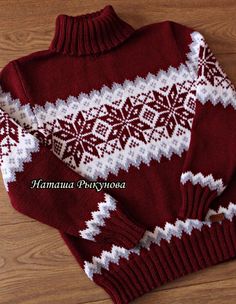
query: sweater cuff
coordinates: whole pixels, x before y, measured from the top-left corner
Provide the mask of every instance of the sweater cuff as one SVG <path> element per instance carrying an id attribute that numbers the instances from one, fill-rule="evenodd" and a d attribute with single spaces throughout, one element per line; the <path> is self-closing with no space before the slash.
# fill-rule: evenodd
<path id="1" fill-rule="evenodd" d="M 111 216 L 106 222 L 106 226 L 102 227 L 102 230 L 100 234 L 96 236 L 96 241 L 104 243 L 111 243 L 115 245 L 130 249 L 136 246 L 139 242 L 145 233 L 146 229 L 143 225 L 139 224 L 133 219 L 129 218 L 119 209 L 111 213 L 113 214 Z"/>
<path id="2" fill-rule="evenodd" d="M 189 183 L 185 185 L 184 185 L 181 190 L 182 194 L 182 204 L 179 213 L 179 219 L 183 220 L 187 218 L 192 219 L 197 219 L 201 221 L 204 221 L 208 211 L 211 203 L 217 195 L 217 191 L 212 191 L 207 187 L 203 188 L 199 185 L 194 186 Z"/>
<path id="3" fill-rule="evenodd" d="M 217 179 L 212 176 L 212 174 L 204 175 L 201 173 L 194 174 L 190 171 L 181 174 L 181 184 L 182 200 L 182 204 L 180 209 L 179 214 L 180 219 L 192 218 L 194 219 L 205 220 L 208 211 L 212 201 L 224 191 L 225 187 L 222 179 Z"/>
<path id="4" fill-rule="evenodd" d="M 83 226 L 86 229 L 79 230 L 79 234 L 82 238 L 96 242 L 104 243 L 108 243 L 123 247 L 130 249 L 136 246 L 145 233 L 146 229 L 143 225 L 139 223 L 123 210 L 123 206 L 113 197 L 107 193 L 94 193 L 97 195 L 92 198 L 87 196 L 85 199 L 88 203 L 92 200 L 98 200 L 97 208 L 91 212 L 90 219 L 84 222 L 83 220 Z"/>

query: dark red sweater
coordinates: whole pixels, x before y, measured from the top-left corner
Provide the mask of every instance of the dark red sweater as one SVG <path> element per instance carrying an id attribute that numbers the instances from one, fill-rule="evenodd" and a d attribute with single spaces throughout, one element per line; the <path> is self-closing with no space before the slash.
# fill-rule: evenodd
<path id="1" fill-rule="evenodd" d="M 25 215 L 58 229 L 69 248 L 89 278 L 106 290 L 115 304 L 124 304 L 165 283 L 187 274 L 236 257 L 236 180 L 235 176 L 236 122 L 236 90 L 220 66 L 200 32 L 172 21 L 157 22 L 135 29 L 118 16 L 110 4 L 98 11 L 76 16 L 59 15 L 56 20 L 55 35 L 48 49 L 36 52 L 9 62 L 2 70 L 0 76 L 0 162 L 3 179 L 13 207 Z"/>

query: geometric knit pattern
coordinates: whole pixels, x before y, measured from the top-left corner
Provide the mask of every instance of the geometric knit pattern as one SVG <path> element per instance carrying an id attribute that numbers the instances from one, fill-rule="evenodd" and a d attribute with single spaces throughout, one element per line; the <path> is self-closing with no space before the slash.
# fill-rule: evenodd
<path id="1" fill-rule="evenodd" d="M 194 174 L 190 171 L 186 171 L 188 172 L 183 172 L 181 175 L 181 183 L 184 184 L 188 181 L 189 181 L 194 185 L 199 184 L 203 187 L 210 187 L 208 188 L 212 191 L 217 190 L 217 194 L 219 195 L 223 192 L 226 187 L 225 185 L 224 187 L 223 180 L 221 179 L 214 179 L 214 178 L 211 173 L 210 175 L 205 176 L 200 172 L 196 174 Z"/>
<path id="2" fill-rule="evenodd" d="M 131 165 L 137 167 L 143 162 L 147 164 L 153 159 L 160 161 L 162 157 L 171 158 L 173 153 L 181 156 L 182 152 L 188 150 L 192 123 L 195 110 L 195 101 L 196 97 L 203 103 L 209 100 L 214 104 L 220 102 L 225 106 L 230 104 L 235 107 L 235 91 L 227 77 L 210 51 L 201 34 L 197 32 L 191 33 L 192 41 L 189 46 L 190 51 L 187 55 L 188 60 L 177 68 L 170 67 L 167 71 L 160 70 L 157 74 L 149 74 L 144 78 L 137 76 L 134 81 L 125 80 L 123 84 L 113 83 L 111 88 L 104 85 L 100 90 L 93 90 L 88 94 L 82 93 L 77 97 L 70 96 L 65 100 L 58 100 L 54 103 L 47 102 L 44 106 L 35 105 L 32 109 L 29 104 L 21 106 L 19 100 L 12 100 L 9 93 L 2 93 L 1 107 L 14 118 L 19 124 L 44 140 L 58 157 L 78 173 L 91 180 L 95 180 L 99 177 L 106 178 L 110 172 L 116 175 L 120 169 L 128 171 Z M 200 53 L 200 60 L 196 60 Z M 214 63 L 215 68 L 211 69 Z"/>
<path id="3" fill-rule="evenodd" d="M 44 106 L 21 105 L 18 99 L 12 100 L 10 93 L 1 92 L 0 105 L 5 112 L 10 114 L 25 129 L 32 132 L 46 143 L 52 147 L 54 154 L 67 164 L 78 173 L 91 180 L 95 180 L 99 177 L 106 178 L 110 172 L 117 175 L 120 169 L 128 171 L 131 164 L 137 168 L 142 162 L 147 164 L 153 159 L 160 161 L 163 156 L 170 159 L 173 153 L 181 156 L 182 152 L 188 150 L 192 123 L 195 110 L 195 102 L 196 96 L 202 104 L 209 100 L 214 104 L 220 102 L 225 106 L 230 104 L 235 108 L 236 92 L 207 46 L 202 35 L 198 32 L 191 33 L 192 41 L 189 46 L 190 51 L 187 55 L 188 60 L 177 68 L 170 67 L 167 71 L 160 70 L 157 74 L 149 74 L 144 78 L 137 76 L 134 81 L 125 80 L 123 84 L 113 83 L 111 88 L 104 85 L 100 90 L 93 90 L 88 94 L 82 93 L 77 97 L 70 96 L 65 100 L 58 100 L 54 103 L 47 102 Z M 21 170 L 22 163 L 19 161 L 14 165 Z M 29 149 L 37 150 L 35 147 Z M 215 68 L 211 69 L 214 63 Z"/>
<path id="4" fill-rule="evenodd" d="M 13 99 L 10 93 L 11 92 L 3 92 L 3 91 L 0 85 L 0 108 L 5 111 L 4 112 L 8 113 L 10 117 L 14 119 L 21 127 L 28 131 L 38 130 L 37 129 L 37 121 L 34 113 L 33 112 L 31 104 L 29 103 L 25 105 L 21 105 L 21 103 L 19 99 Z"/>
<path id="5" fill-rule="evenodd" d="M 181 156 L 182 152 L 188 149 L 190 138 L 190 133 L 194 111 L 193 94 L 192 89 L 193 83 L 185 66 L 181 65 L 178 69 L 170 68 L 167 72 L 161 71 L 156 75 L 149 73 L 146 78 L 137 77 L 134 81 L 126 80 L 123 84 L 113 83 L 111 90 L 104 85 L 100 91 L 93 91 L 88 95 L 82 94 L 78 97 L 69 97 L 67 101 L 58 101 L 54 104 L 47 103 L 44 107 L 37 106 L 34 111 L 38 122 L 40 131 L 50 138 L 49 142 L 55 154 L 77 172 L 89 179 L 94 180 L 99 177 L 106 178 L 110 172 L 117 175 L 120 168 L 128 172 L 130 165 L 137 167 L 143 162 L 147 164 L 153 159 L 160 161 L 163 156 L 169 159 L 174 154 Z"/>
<path id="6" fill-rule="evenodd" d="M 111 263 L 119 265 L 119 260 L 122 258 L 129 260 L 130 255 L 133 254 L 140 255 L 141 250 L 148 250 L 153 242 L 159 246 L 160 246 L 161 240 L 165 240 L 168 242 L 170 242 L 173 236 L 181 239 L 183 233 L 191 234 L 193 229 L 201 230 L 203 226 L 211 227 L 212 223 L 209 219 L 212 214 L 223 213 L 226 220 L 232 221 L 233 217 L 236 216 L 236 204 L 230 202 L 227 208 L 225 207 L 219 207 L 218 213 L 213 210 L 209 210 L 205 221 L 201 221 L 196 219 L 187 219 L 183 221 L 178 219 L 176 221 L 174 224 L 166 223 L 164 228 L 156 227 L 153 232 L 147 230 L 143 237 L 135 247 L 131 249 L 127 249 L 119 246 L 112 245 L 111 251 L 103 250 L 100 256 L 92 256 L 91 262 L 87 261 L 84 262 L 84 270 L 88 277 L 93 280 L 93 274 L 101 274 L 101 269 L 103 268 L 108 270 Z M 223 222 L 217 222 L 221 224 Z"/>
<path id="7" fill-rule="evenodd" d="M 8 183 L 12 182 L 16 180 L 16 172 L 24 172 L 24 163 L 32 161 L 31 154 L 35 152 L 39 151 L 39 142 L 35 137 L 28 133 L 22 128 L 6 113 L 0 109 L 0 165 L 5 188 L 8 192 Z M 2 100 L 3 96 L 0 96 L 0 100 Z"/>
<path id="8" fill-rule="evenodd" d="M 106 178 L 110 172 L 117 175 L 120 169 L 128 171 L 131 165 L 137 167 L 142 163 L 149 164 L 152 159 L 159 161 L 164 157 L 170 159 L 173 154 L 181 156 L 182 152 L 187 150 L 189 146 L 192 122 L 195 111 L 195 86 L 193 74 L 189 73 L 190 65 L 192 70 L 196 69 L 194 59 L 197 46 L 196 41 L 197 33 L 192 35 L 192 41 L 186 64 L 182 64 L 177 68 L 170 67 L 167 71 L 159 70 L 157 74 L 150 73 L 144 78 L 137 76 L 134 81 L 126 80 L 121 84 L 113 83 L 111 88 L 104 85 L 100 90 L 92 90 L 89 94 L 81 93 L 78 97 L 70 96 L 65 100 L 58 99 L 55 103 L 47 103 L 43 106 L 36 105 L 30 110 L 30 105 L 19 106 L 19 102 L 15 107 L 8 94 L 8 102 L 2 105 L 3 109 L 8 113 L 14 110 L 15 117 L 20 124 L 30 128 L 30 124 L 22 120 L 22 114 L 30 113 L 29 118 L 32 124 L 32 129 L 39 138 L 44 138 L 44 142 L 51 147 L 55 155 L 56 155 L 78 173 L 91 180 L 95 180 L 99 177 Z"/>
<path id="9" fill-rule="evenodd" d="M 191 51 L 189 58 L 189 67 L 192 68 L 192 73 L 196 80 L 196 97 L 198 101 L 204 104 L 208 101 L 215 105 L 219 103 L 226 107 L 230 104 L 236 111 L 236 92 L 235 87 L 222 68 L 215 56 L 212 52 L 205 40 L 203 36 L 198 32 L 192 32 L 192 38 L 194 35 L 194 41 L 197 42 L 190 45 Z M 197 61 L 198 66 L 195 65 Z"/>
<path id="10" fill-rule="evenodd" d="M 66 102 L 59 100 L 54 104 L 46 103 L 45 107 L 35 106 L 33 111 L 37 121 L 33 126 L 31 131 L 36 131 L 35 136 L 43 137 L 45 142 L 51 147 L 55 155 L 67 164 L 78 173 L 90 180 L 95 180 L 99 177 L 106 178 L 109 173 L 117 174 L 120 169 L 128 170 L 131 165 L 137 167 L 143 162 L 147 164 L 153 159 L 160 161 L 163 156 L 170 159 L 173 153 L 181 156 L 182 152 L 188 150 L 192 121 L 195 110 L 192 91 L 193 83 L 185 66 L 181 65 L 178 69 L 171 68 L 166 72 L 162 71 L 156 76 L 149 73 L 146 79 L 138 77 L 134 82 L 126 80 L 123 85 L 114 84 L 111 90 L 104 86 L 100 92 L 94 91 L 89 95 L 81 94 L 78 98 L 70 96 Z M 3 110 L 9 113 L 12 109 L 12 103 L 3 105 Z M 21 117 L 15 113 L 17 121 L 21 125 Z"/>
<path id="11" fill-rule="evenodd" d="M 82 238 L 89 240 L 95 241 L 95 236 L 100 233 L 100 229 L 99 227 L 105 226 L 105 219 L 109 218 L 110 216 L 110 212 L 115 210 L 116 208 L 116 200 L 108 194 L 104 192 L 104 199 L 102 202 L 98 203 L 98 211 L 95 211 L 91 213 L 92 217 L 92 219 L 85 222 L 87 228 L 83 230 L 80 230 L 79 232 Z"/>
<path id="12" fill-rule="evenodd" d="M 225 106 L 231 104 L 235 109 L 236 92 L 227 77 L 210 51 L 201 34 L 194 31 L 191 35 L 193 42 L 189 45 L 190 51 L 187 55 L 188 60 L 177 69 L 170 67 L 167 72 L 161 70 L 156 75 L 149 73 L 146 78 L 137 76 L 134 81 L 126 80 L 123 84 L 113 83 L 111 89 L 104 85 L 99 91 L 94 90 L 87 94 L 82 93 L 77 97 L 69 96 L 67 100 L 57 100 L 55 104 L 47 102 L 44 107 L 36 105 L 32 110 L 30 104 L 21 106 L 18 99 L 12 100 L 10 93 L 1 93 L 0 105 L 5 112 L 10 114 L 25 129 L 34 132 L 48 144 L 52 146 L 53 152 L 79 174 L 91 180 L 95 180 L 99 177 L 106 178 L 110 172 L 117 175 L 120 169 L 129 170 L 130 165 L 137 167 L 143 162 L 147 164 L 153 159 L 160 161 L 163 156 L 170 159 L 173 153 L 181 156 L 182 152 L 188 150 L 190 139 L 191 127 L 195 109 L 195 100 L 196 96 L 202 104 L 209 100 L 214 104 L 220 102 Z M 14 179 L 14 174 L 18 165 L 22 171 L 22 163 L 19 158 L 12 170 L 11 177 L 6 178 L 6 183 Z M 195 64 L 200 52 L 199 67 Z M 29 148 L 29 152 L 38 150 L 33 146 Z M 212 70 L 212 64 L 216 66 Z M 197 85 L 197 92 L 194 91 Z"/>

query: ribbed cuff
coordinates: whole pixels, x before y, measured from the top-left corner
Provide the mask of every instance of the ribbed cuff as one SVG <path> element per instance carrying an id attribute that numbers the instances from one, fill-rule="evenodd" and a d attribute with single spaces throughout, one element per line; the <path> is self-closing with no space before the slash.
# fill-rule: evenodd
<path id="1" fill-rule="evenodd" d="M 210 225 L 204 225 L 201 230 L 195 229 L 189 234 L 184 232 L 181 238 L 173 237 L 170 242 L 164 240 L 159 244 L 152 244 L 149 250 L 143 249 L 138 256 L 131 252 L 128 259 L 119 259 L 119 262 L 109 264 L 109 269 L 102 269 L 101 274 L 95 274 L 93 280 L 104 289 L 110 296 L 114 304 L 126 304 L 160 286 L 166 283 L 188 274 L 222 262 L 236 257 L 236 223 L 235 218 L 231 221 L 225 219 L 222 224 L 215 222 Z M 116 258 L 114 252 L 114 259 Z"/>
<path id="2" fill-rule="evenodd" d="M 119 210 L 115 210 L 117 211 L 112 212 L 111 217 L 106 221 L 106 225 L 101 229 L 101 233 L 96 237 L 96 241 L 101 242 L 107 242 L 112 243 L 116 245 L 124 247 L 128 249 L 135 247 L 140 240 L 143 236 L 146 230 L 144 226 L 129 218 L 123 213 Z"/>
<path id="3" fill-rule="evenodd" d="M 213 191 L 211 190 L 207 187 L 203 187 L 200 185 L 193 185 L 190 183 L 186 183 L 185 185 L 181 186 L 182 198 L 182 203 L 178 216 L 179 219 L 183 219 L 190 218 L 194 219 L 205 220 L 206 215 L 209 209 L 211 203 L 217 195 L 217 191 Z"/>

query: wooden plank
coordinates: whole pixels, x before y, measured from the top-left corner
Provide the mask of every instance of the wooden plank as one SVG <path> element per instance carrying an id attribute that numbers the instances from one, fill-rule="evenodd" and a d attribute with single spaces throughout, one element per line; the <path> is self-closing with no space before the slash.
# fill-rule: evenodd
<path id="1" fill-rule="evenodd" d="M 103 299 L 108 297 L 106 293 L 87 277 L 75 260 L 61 238 L 57 230 L 49 228 L 45 225 L 35 222 L 31 223 L 25 223 L 2 226 L 0 232 L 1 247 L 0 252 L 0 304 L 10 304 L 8 303 L 21 304 L 35 304 L 35 297 L 37 297 L 37 303 L 64 303 L 77 304 L 87 302 L 92 298 L 97 299 Z"/>
<path id="2" fill-rule="evenodd" d="M 34 220 L 28 217 L 21 214 L 14 209 L 11 204 L 3 183 L 1 173 L 0 176 L 0 227 L 5 225 L 10 224 L 26 222 L 33 222 Z"/>

